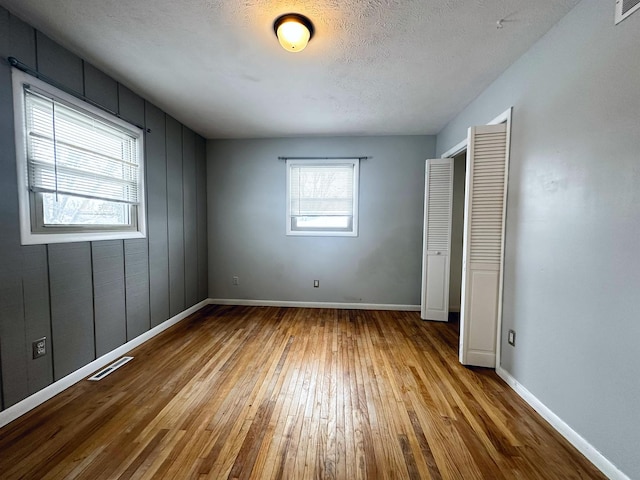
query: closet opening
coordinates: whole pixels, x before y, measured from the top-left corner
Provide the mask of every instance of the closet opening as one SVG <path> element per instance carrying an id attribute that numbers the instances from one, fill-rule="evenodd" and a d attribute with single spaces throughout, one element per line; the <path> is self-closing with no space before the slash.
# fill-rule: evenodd
<path id="1" fill-rule="evenodd" d="M 449 297 L 449 310 L 448 321 L 458 323 L 460 318 L 463 259 L 464 212 L 465 208 L 465 188 L 466 166 L 466 149 L 453 157 L 454 169 L 453 180 L 452 211 L 450 265 L 450 271 L 449 276 L 450 280 Z"/>

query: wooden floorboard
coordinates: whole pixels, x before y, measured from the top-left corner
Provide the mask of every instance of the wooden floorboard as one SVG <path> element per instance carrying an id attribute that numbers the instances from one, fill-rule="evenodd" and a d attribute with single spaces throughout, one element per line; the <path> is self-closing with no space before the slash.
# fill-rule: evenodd
<path id="1" fill-rule="evenodd" d="M 457 360 L 458 324 L 422 322 L 417 313 L 350 310 L 209 306 L 129 353 L 135 359 L 98 382 L 82 381 L 0 430 L 0 479 L 284 479 L 600 479 L 605 478 L 490 370 L 461 367 Z"/>

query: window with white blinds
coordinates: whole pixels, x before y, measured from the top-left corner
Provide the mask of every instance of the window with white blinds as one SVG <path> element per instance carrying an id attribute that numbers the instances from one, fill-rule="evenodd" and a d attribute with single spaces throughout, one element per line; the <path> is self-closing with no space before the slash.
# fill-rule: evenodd
<path id="1" fill-rule="evenodd" d="M 347 159 L 343 160 L 287 160 L 287 235 L 308 235 L 357 236 L 357 219 L 359 159 Z"/>
<path id="2" fill-rule="evenodd" d="M 113 238 L 132 238 L 144 236 L 143 147 L 143 130 L 15 69 L 13 73 L 18 169 L 21 185 L 20 204 L 23 243 L 46 243 Z"/>
<path id="3" fill-rule="evenodd" d="M 138 138 L 129 132 L 71 107 L 30 88 L 24 88 L 25 104 L 28 176 L 30 189 L 36 192 L 60 193 L 88 198 L 107 200 L 138 205 L 139 163 L 137 144 Z"/>

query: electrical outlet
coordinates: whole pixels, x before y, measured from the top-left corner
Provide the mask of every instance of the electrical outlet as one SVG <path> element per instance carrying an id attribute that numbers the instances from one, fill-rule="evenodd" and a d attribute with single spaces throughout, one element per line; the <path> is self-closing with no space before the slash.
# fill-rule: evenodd
<path id="1" fill-rule="evenodd" d="M 237 276 L 233 276 L 232 279 L 232 285 L 238 286 L 239 284 L 239 277 Z"/>
<path id="2" fill-rule="evenodd" d="M 314 288 L 319 288 L 319 280 L 314 280 L 313 283 Z"/>
<path id="3" fill-rule="evenodd" d="M 46 337 L 44 337 L 39 339 L 32 342 L 32 353 L 33 359 L 35 359 L 46 355 Z"/>
<path id="4" fill-rule="evenodd" d="M 509 330 L 508 333 L 508 343 L 513 346 L 515 346 L 516 334 L 514 330 Z"/>

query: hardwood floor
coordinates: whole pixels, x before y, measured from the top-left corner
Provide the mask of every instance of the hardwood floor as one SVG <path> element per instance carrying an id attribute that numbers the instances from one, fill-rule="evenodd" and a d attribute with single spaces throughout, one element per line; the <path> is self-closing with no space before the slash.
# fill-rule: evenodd
<path id="1" fill-rule="evenodd" d="M 255 478 L 418 479 L 551 479 L 604 478 L 592 465 L 552 429 L 490 370 L 462 368 L 457 359 L 457 325 L 422 322 L 417 313 L 397 312 L 208 306 L 132 352 L 133 360 L 99 382 L 82 381 L 0 431 L 0 478 L 9 479 Z"/>

